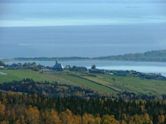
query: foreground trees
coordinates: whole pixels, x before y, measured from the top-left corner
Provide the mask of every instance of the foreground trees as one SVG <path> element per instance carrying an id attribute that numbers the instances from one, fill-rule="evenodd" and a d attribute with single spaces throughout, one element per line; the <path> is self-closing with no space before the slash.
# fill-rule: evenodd
<path id="1" fill-rule="evenodd" d="M 102 98 L 92 99 L 93 98 L 88 99 L 76 98 L 77 97 L 72 98 L 68 97 L 69 98 L 50 98 L 34 94 L 26 94 L 10 92 L 0 92 L 0 124 L 166 124 L 166 100 L 152 100 L 148 101 L 142 100 L 135 100 L 127 101 L 111 99 Z"/>

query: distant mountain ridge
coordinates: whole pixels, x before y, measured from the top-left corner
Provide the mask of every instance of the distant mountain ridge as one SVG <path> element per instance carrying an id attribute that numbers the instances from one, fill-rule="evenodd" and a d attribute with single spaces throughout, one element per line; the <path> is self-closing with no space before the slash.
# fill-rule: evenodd
<path id="1" fill-rule="evenodd" d="M 162 62 L 166 62 L 166 50 L 155 50 L 157 51 L 153 50 L 155 51 L 149 51 L 142 53 L 132 53 L 120 55 L 105 56 L 97 57 L 89 58 L 91 57 L 42 57 L 26 58 L 24 57 L 14 58 L 14 60 L 21 61 L 51 61 L 60 60 L 64 61 L 69 60 L 112 60 L 129 61 L 147 61 Z"/>

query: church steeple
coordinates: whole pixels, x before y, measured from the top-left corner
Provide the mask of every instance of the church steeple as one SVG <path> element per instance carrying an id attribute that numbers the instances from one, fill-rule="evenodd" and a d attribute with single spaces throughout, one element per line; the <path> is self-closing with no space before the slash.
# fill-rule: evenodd
<path id="1" fill-rule="evenodd" d="M 58 63 L 57 59 L 55 62 L 56 66 Z"/>
<path id="2" fill-rule="evenodd" d="M 55 62 L 55 65 L 53 67 L 54 70 L 58 71 L 62 71 L 63 69 L 62 64 L 58 63 L 57 59 Z"/>

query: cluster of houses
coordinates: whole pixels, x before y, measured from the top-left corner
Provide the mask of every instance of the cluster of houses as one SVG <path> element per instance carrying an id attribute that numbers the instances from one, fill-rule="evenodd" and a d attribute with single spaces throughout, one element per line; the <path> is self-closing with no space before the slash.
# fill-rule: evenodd
<path id="1" fill-rule="evenodd" d="M 74 71 L 83 72 L 98 73 L 105 73 L 105 71 L 103 70 L 97 69 L 95 65 L 92 65 L 91 69 L 86 68 L 88 67 L 78 66 L 74 66 L 66 65 L 64 68 L 62 64 L 57 61 L 56 61 L 54 66 L 52 67 L 47 67 L 42 69 L 42 72 L 59 71 L 64 71 L 65 70 Z"/>
<path id="2" fill-rule="evenodd" d="M 37 71 L 44 72 L 59 71 L 67 70 L 72 71 L 84 72 L 97 73 L 103 73 L 106 71 L 98 69 L 97 69 L 95 65 L 91 65 L 93 66 L 89 69 L 87 67 L 79 66 L 74 66 L 66 65 L 64 68 L 62 64 L 57 61 L 56 61 L 54 66 L 50 67 L 51 66 L 45 66 L 38 64 L 34 63 L 36 62 L 30 63 L 23 63 L 25 64 L 19 63 L 15 63 L 8 65 L 0 65 L 0 69 L 8 68 L 11 69 L 31 69 Z"/>
<path id="3" fill-rule="evenodd" d="M 56 62 L 52 69 L 56 71 L 61 71 L 65 70 L 76 71 L 83 72 L 98 73 L 105 73 L 105 70 L 97 69 L 95 65 L 91 65 L 93 66 L 89 69 L 87 67 L 79 66 L 72 66 L 72 67 L 69 65 L 67 65 L 63 68 L 62 64 L 60 62 L 59 64 L 57 60 Z"/>

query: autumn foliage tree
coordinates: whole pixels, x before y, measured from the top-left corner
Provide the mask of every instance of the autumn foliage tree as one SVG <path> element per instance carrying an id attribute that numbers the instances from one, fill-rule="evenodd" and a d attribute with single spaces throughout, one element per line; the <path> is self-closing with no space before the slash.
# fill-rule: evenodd
<path id="1" fill-rule="evenodd" d="M 125 101 L 117 99 L 97 98 L 95 99 L 91 98 L 87 99 L 79 98 L 73 97 L 75 98 L 66 97 L 68 98 L 51 98 L 34 94 L 29 95 L 29 94 L 16 93 L 12 92 L 5 93 L 0 91 L 0 124 L 166 124 L 166 100 L 153 100 L 149 101 L 143 100 L 139 100 Z"/>

